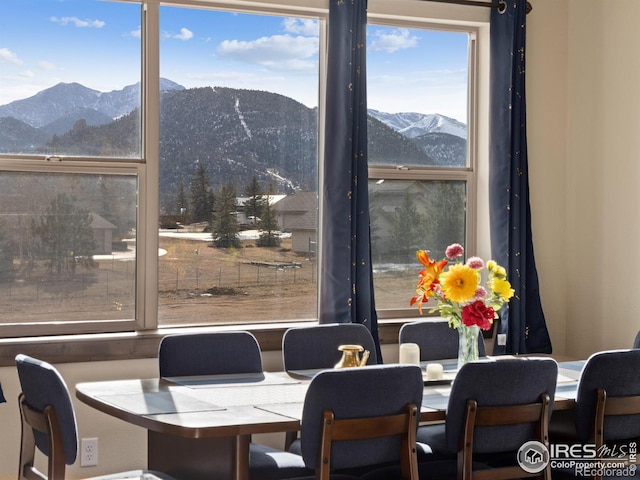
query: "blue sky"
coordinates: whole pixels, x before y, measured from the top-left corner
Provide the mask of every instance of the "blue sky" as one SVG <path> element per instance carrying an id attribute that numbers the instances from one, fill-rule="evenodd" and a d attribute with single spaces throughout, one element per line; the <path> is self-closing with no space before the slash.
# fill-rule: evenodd
<path id="1" fill-rule="evenodd" d="M 139 81 L 140 47 L 140 7 L 133 4 L 86 0 L 2 0 L 0 16 L 0 105 L 31 96 L 60 82 L 76 82 L 100 91 L 111 91 Z M 161 8 L 161 75 L 189 88 L 208 85 L 273 91 L 296 99 L 309 106 L 317 106 L 318 25 L 316 20 L 168 7 Z M 466 57 L 467 39 L 466 34 L 385 27 L 369 25 L 367 44 L 368 106 L 388 113 L 403 112 L 440 113 L 466 122 Z"/>

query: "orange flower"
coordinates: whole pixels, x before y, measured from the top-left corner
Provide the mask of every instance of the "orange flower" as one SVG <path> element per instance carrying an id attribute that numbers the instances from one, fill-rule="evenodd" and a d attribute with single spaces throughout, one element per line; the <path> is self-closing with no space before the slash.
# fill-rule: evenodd
<path id="1" fill-rule="evenodd" d="M 425 295 L 432 296 L 427 293 L 432 291 L 435 285 L 439 284 L 439 275 L 443 272 L 445 267 L 449 261 L 445 259 L 438 262 L 430 259 L 426 250 L 418 250 L 416 253 L 417 258 L 425 268 L 419 272 L 420 279 L 417 286 L 418 289 L 423 291 L 427 294 Z"/>
<path id="2" fill-rule="evenodd" d="M 416 305 L 422 314 L 421 303 L 428 302 L 428 297 L 434 296 L 434 289 L 440 282 L 439 277 L 447 264 L 448 260 L 435 261 L 430 259 L 426 250 L 420 250 L 416 252 L 416 257 L 425 268 L 419 272 L 419 278 L 416 289 L 417 296 L 413 297 L 410 302 L 411 306 Z"/>

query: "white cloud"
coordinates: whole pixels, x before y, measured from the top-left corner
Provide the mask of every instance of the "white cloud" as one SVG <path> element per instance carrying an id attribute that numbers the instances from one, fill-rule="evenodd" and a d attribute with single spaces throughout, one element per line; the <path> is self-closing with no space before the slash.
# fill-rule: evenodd
<path id="1" fill-rule="evenodd" d="M 419 37 L 415 36 L 411 36 L 408 29 L 396 29 L 384 34 L 382 31 L 375 31 L 373 35 L 374 38 L 368 48 L 369 51 L 381 51 L 391 53 L 403 49 L 415 47 L 418 43 Z"/>
<path id="2" fill-rule="evenodd" d="M 0 62 L 6 62 L 11 63 L 17 65 L 22 65 L 23 61 L 19 59 L 17 55 L 9 50 L 8 48 L 0 48 Z"/>
<path id="3" fill-rule="evenodd" d="M 56 70 L 56 65 L 50 61 L 42 60 L 37 63 L 37 64 L 40 69 L 47 71 L 51 71 Z"/>
<path id="4" fill-rule="evenodd" d="M 193 32 L 186 28 L 180 28 L 180 33 L 174 34 L 176 33 L 165 33 L 164 36 L 166 38 L 175 39 L 185 41 L 189 40 L 194 37 L 193 36 Z"/>
<path id="5" fill-rule="evenodd" d="M 36 78 L 36 76 L 34 72 L 30 70 L 25 70 L 21 72 L 20 73 L 20 77 L 23 79 L 31 79 Z"/>
<path id="6" fill-rule="evenodd" d="M 102 28 L 107 24 L 103 21 L 99 20 L 82 20 L 76 17 L 64 17 L 60 18 L 54 16 L 49 19 L 55 23 L 59 23 L 64 26 L 71 24 L 79 28 Z"/>
<path id="7" fill-rule="evenodd" d="M 313 57 L 318 53 L 318 43 L 317 38 L 294 36 L 288 35 L 276 35 L 268 37 L 262 37 L 253 41 L 225 40 L 218 46 L 217 53 L 221 57 L 261 66 L 276 70 L 292 69 L 297 70 L 305 70 L 310 67 L 317 68 L 316 61 Z"/>
<path id="8" fill-rule="evenodd" d="M 139 27 L 135 30 L 133 30 L 128 33 L 128 35 L 134 38 L 141 38 L 141 27 Z"/>
<path id="9" fill-rule="evenodd" d="M 283 27 L 286 33 L 290 33 L 303 35 L 317 37 L 319 33 L 318 21 L 313 19 L 289 18 L 285 18 L 283 22 Z"/>

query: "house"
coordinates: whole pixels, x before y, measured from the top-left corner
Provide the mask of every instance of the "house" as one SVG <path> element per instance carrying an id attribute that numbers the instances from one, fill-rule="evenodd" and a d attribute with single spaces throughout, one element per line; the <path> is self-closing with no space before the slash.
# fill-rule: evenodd
<path id="1" fill-rule="evenodd" d="M 318 196 L 317 192 L 307 191 L 302 191 L 291 195 L 287 195 L 284 199 L 276 204 L 275 209 L 279 228 L 283 231 L 292 231 L 292 226 L 299 222 L 300 218 L 308 215 L 310 212 L 317 217 L 318 207 Z"/>
<path id="2" fill-rule="evenodd" d="M 99 215 L 95 213 L 90 213 L 91 219 L 91 227 L 94 233 L 95 249 L 94 254 L 110 254 L 112 251 L 113 231 L 117 228 L 116 226 Z"/>
<path id="3" fill-rule="evenodd" d="M 236 198 L 235 202 L 237 214 L 237 221 L 239 224 L 250 225 L 256 224 L 260 219 L 253 218 L 251 214 L 246 211 L 246 204 L 250 199 L 252 197 L 242 196 Z M 275 195 L 263 195 L 263 198 L 266 198 L 269 203 L 270 207 L 274 207 L 287 196 L 279 193 Z"/>

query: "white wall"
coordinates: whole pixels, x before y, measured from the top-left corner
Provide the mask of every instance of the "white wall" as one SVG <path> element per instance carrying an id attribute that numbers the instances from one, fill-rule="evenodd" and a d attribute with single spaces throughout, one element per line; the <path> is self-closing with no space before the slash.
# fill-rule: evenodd
<path id="1" fill-rule="evenodd" d="M 554 353 L 565 353 L 567 287 L 566 274 L 568 268 L 565 243 L 567 236 L 566 228 L 567 134 L 568 115 L 567 106 L 568 77 L 567 54 L 567 30 L 569 0 L 538 0 L 533 3 L 533 9 L 527 18 L 526 80 L 529 172 L 533 243 L 539 277 L 541 298 Z"/>
<path id="2" fill-rule="evenodd" d="M 630 347 L 640 324 L 633 301 L 639 287 L 636 275 L 640 258 L 636 245 L 640 234 L 638 194 L 640 135 L 639 109 L 640 105 L 640 60 L 637 55 L 640 40 L 634 32 L 636 20 L 640 15 L 640 2 L 633 0 L 536 0 L 528 21 L 527 80 L 529 157 L 534 244 L 541 285 L 542 298 L 555 352 L 584 357 L 598 350 Z"/>

